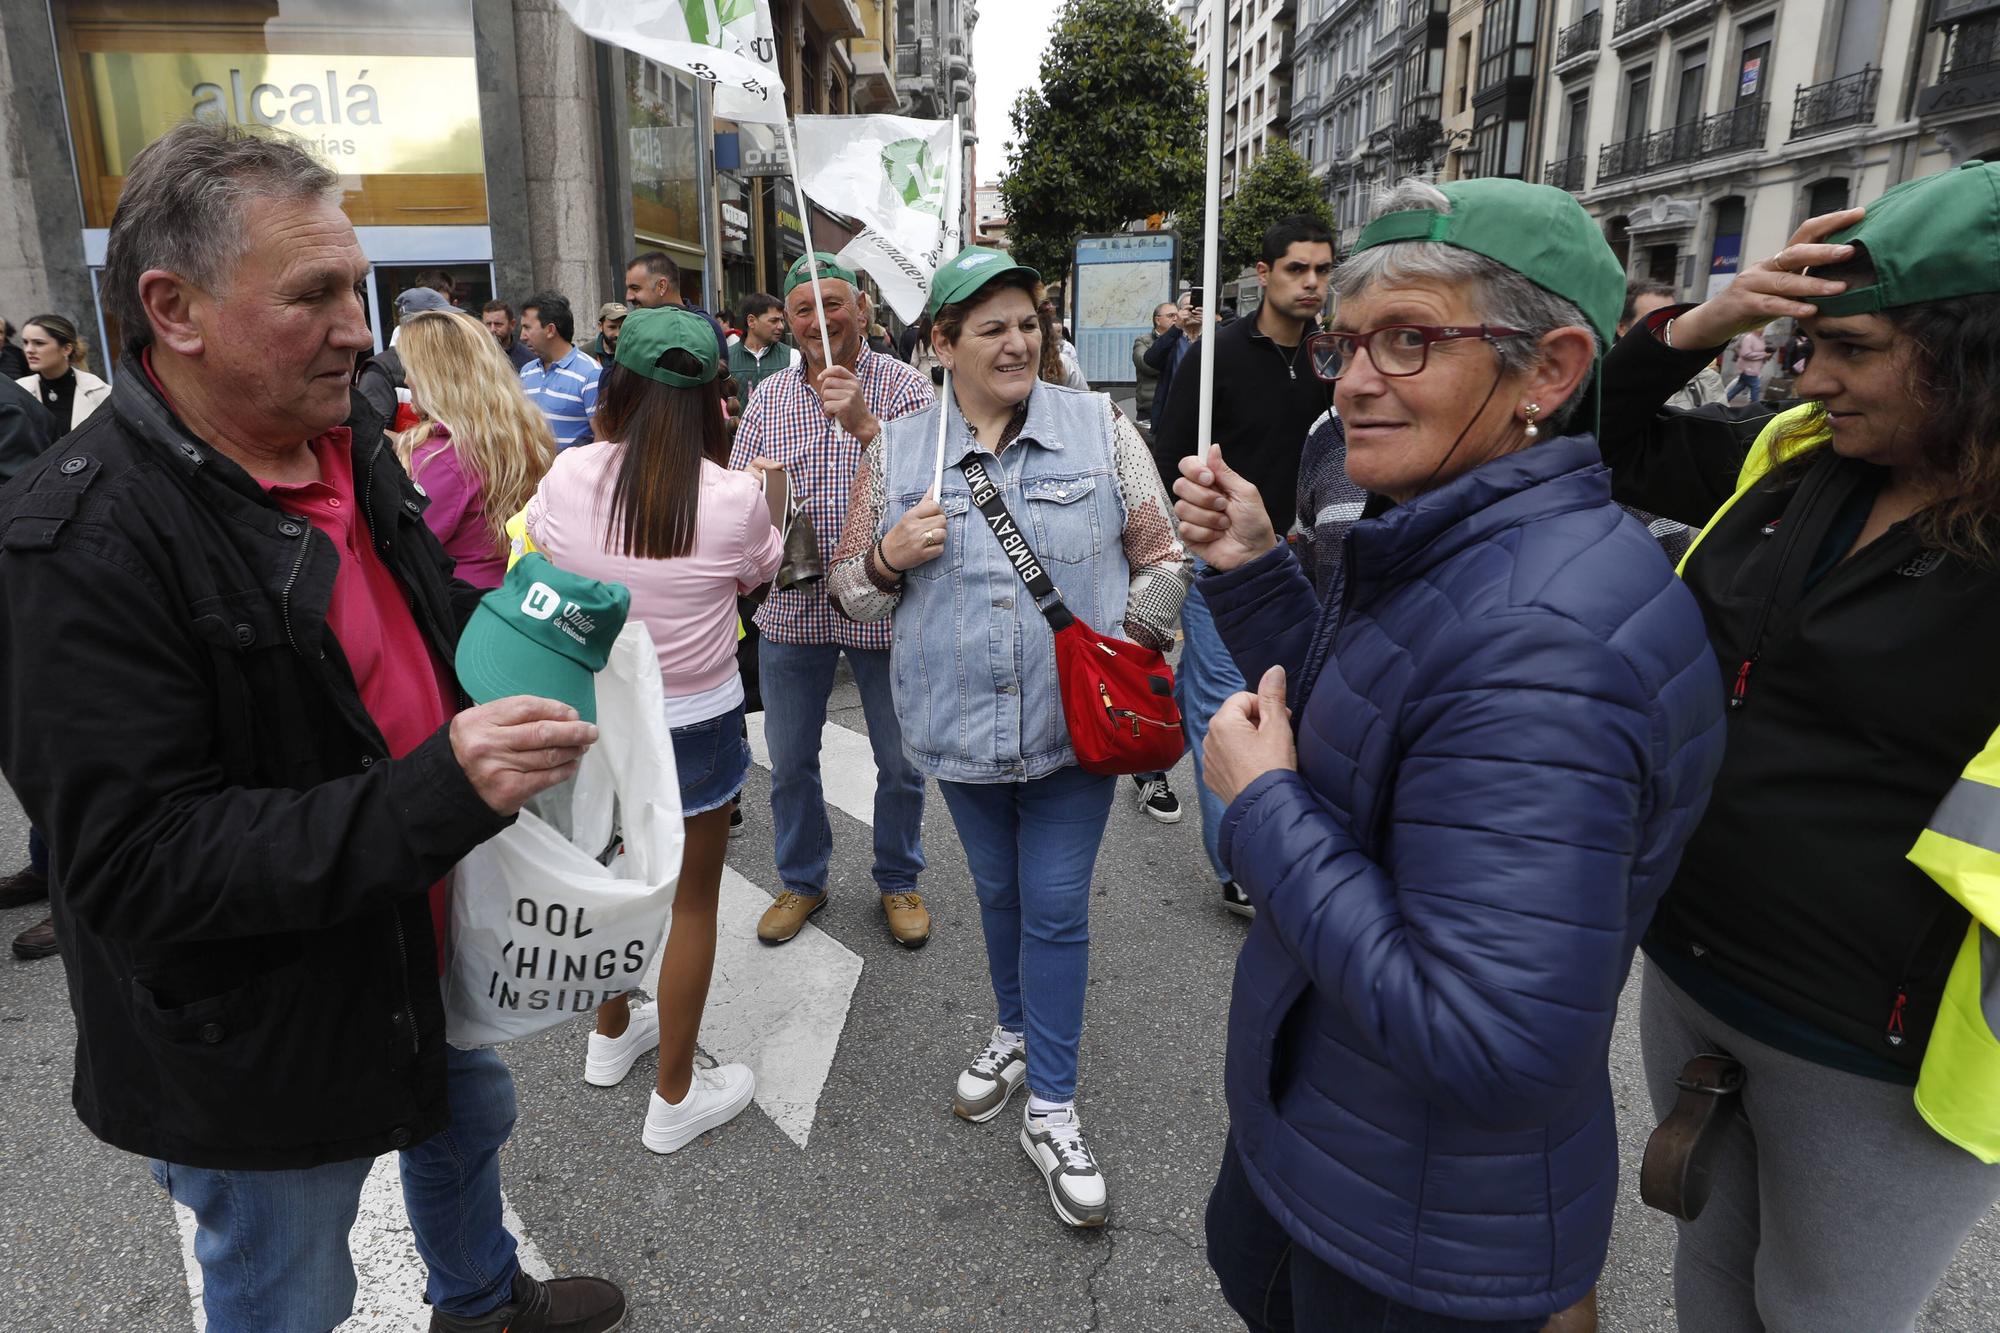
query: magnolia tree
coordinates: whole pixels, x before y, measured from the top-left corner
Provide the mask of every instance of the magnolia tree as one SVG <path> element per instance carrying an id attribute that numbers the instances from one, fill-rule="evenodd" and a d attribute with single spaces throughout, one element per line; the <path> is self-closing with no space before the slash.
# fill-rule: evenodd
<path id="1" fill-rule="evenodd" d="M 1191 194 L 1199 200 L 1203 171 L 1205 101 L 1201 75 L 1190 61 L 1187 31 L 1159 5 L 1123 0 L 1065 0 L 1035 82 L 1012 107 L 1013 143 L 1001 189 L 1013 255 L 1054 282 L 1066 273 L 1077 236 L 1122 229 L 1133 219 L 1169 211 Z M 1183 268 L 1197 261 L 1195 252 L 1183 249 Z"/>

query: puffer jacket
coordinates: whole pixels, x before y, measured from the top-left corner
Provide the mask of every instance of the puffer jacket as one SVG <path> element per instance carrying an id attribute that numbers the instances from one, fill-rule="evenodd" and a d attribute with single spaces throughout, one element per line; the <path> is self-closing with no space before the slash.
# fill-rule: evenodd
<path id="1" fill-rule="evenodd" d="M 1611 503 L 1609 478 L 1590 437 L 1561 437 L 1501 458 L 1351 530 L 1326 615 L 1296 557 L 1284 547 L 1236 571 L 1204 576 L 1201 589 L 1246 680 L 1282 664 L 1293 692 L 1298 769 L 1263 774 L 1228 807 L 1221 834 L 1223 856 L 1259 910 L 1236 970 L 1225 1075 L 1234 1141 L 1257 1195 L 1298 1245 L 1391 1300 L 1454 1318 L 1496 1321 L 1539 1317 L 1574 1304 L 1597 1280 L 1606 1252 L 1616 1190 L 1618 1152 L 1606 1059 L 1619 994 L 1639 939 L 1703 808 L 1723 749 L 1723 684 L 1696 605 L 1645 528 Z"/>

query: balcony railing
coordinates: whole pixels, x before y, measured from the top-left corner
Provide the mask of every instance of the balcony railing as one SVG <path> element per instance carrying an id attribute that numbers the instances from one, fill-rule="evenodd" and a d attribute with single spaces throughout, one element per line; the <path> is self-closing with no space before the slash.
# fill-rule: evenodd
<path id="1" fill-rule="evenodd" d="M 1623 38 L 1626 34 L 1655 20 L 1667 17 L 1690 17 L 1701 12 L 1718 7 L 1720 0 L 1619 0 L 1615 13 L 1613 32 L 1614 38 Z"/>
<path id="2" fill-rule="evenodd" d="M 1548 161 L 1545 170 L 1544 183 L 1574 193 L 1581 192 L 1585 187 L 1586 157 L 1580 154 L 1566 158 Z"/>
<path id="3" fill-rule="evenodd" d="M 1606 146 L 1600 152 L 1598 179 L 1601 184 L 1618 178 L 1640 175 L 1712 156 L 1749 150 L 1762 146 L 1768 119 L 1768 104 L 1760 102 Z"/>
<path id="4" fill-rule="evenodd" d="M 1601 11 L 1593 10 L 1577 22 L 1562 29 L 1558 36 L 1556 52 L 1556 64 L 1560 65 L 1571 59 L 1597 50 L 1601 34 Z"/>
<path id="5" fill-rule="evenodd" d="M 1816 85 L 1799 87 L 1795 95 L 1791 134 L 1794 139 L 1828 132 L 1844 127 L 1872 123 L 1881 70 L 1866 66 L 1863 71 Z"/>
<path id="6" fill-rule="evenodd" d="M 1950 31 L 1937 83 L 1922 90 L 1916 107 L 1921 116 L 1955 113 L 2000 102 L 2000 26 L 1991 23 L 1969 22 L 1961 23 Z"/>

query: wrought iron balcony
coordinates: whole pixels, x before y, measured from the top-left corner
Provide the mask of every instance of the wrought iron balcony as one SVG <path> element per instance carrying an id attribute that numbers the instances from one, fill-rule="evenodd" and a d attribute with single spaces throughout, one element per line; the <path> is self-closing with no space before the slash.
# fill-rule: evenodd
<path id="1" fill-rule="evenodd" d="M 1922 90 L 1916 107 L 1920 116 L 1928 116 L 1953 113 L 2000 102 L 2000 28 L 1991 23 L 1967 22 L 1950 29 L 1937 83 Z"/>
<path id="2" fill-rule="evenodd" d="M 1588 54 L 1593 54 L 1597 51 L 1601 34 L 1601 11 L 1592 10 L 1577 22 L 1562 29 L 1558 36 L 1555 62 L 1558 67 L 1571 59 Z"/>
<path id="3" fill-rule="evenodd" d="M 1795 95 L 1791 134 L 1794 139 L 1825 133 L 1845 127 L 1872 123 L 1881 70 L 1866 66 L 1863 71 L 1816 85 L 1799 87 Z"/>
<path id="4" fill-rule="evenodd" d="M 1614 39 L 1622 39 L 1628 34 L 1656 20 L 1665 18 L 1676 20 L 1692 17 L 1706 11 L 1719 7 L 1720 0 L 1619 0 L 1615 13 L 1613 32 Z"/>
<path id="5" fill-rule="evenodd" d="M 1586 157 L 1580 154 L 1571 157 L 1549 161 L 1545 167 L 1544 183 L 1574 193 L 1579 193 L 1585 188 Z"/>
<path id="6" fill-rule="evenodd" d="M 1598 178 L 1600 184 L 1616 179 L 1644 174 L 1709 157 L 1750 150 L 1762 146 L 1768 119 L 1768 104 L 1760 102 L 1606 146 L 1600 150 Z"/>

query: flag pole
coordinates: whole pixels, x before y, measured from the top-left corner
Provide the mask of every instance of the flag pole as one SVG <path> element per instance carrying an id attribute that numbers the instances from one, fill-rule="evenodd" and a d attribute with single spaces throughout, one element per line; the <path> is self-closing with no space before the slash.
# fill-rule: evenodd
<path id="1" fill-rule="evenodd" d="M 1202 354 L 1198 358 L 1199 406 L 1194 446 L 1197 457 L 1206 457 L 1213 438 L 1214 376 L 1213 338 L 1218 297 L 1221 151 L 1224 90 L 1224 53 L 1227 24 L 1226 6 L 1216 2 L 1210 9 L 1211 37 L 1208 66 L 1208 114 L 1203 246 L 1203 309 L 1201 327 Z"/>
<path id="2" fill-rule="evenodd" d="M 799 174 L 799 157 L 791 121 L 789 116 L 783 123 L 790 172 L 800 213 L 800 217 L 823 353 L 823 370 L 833 364 L 822 299 L 819 286 L 820 280 L 811 228 L 810 215 L 811 204 L 803 191 Z"/>
<path id="3" fill-rule="evenodd" d="M 960 142 L 961 118 L 955 114 L 951 120 L 951 141 L 952 161 L 941 219 L 939 268 L 952 257 L 948 250 L 951 229 L 962 211 L 964 153 Z M 950 370 L 946 368 L 939 393 L 939 413 L 933 487 L 930 494 L 933 500 L 940 499 L 947 442 L 947 428 L 951 397 Z M 961 245 L 965 241 L 961 227 Z"/>

